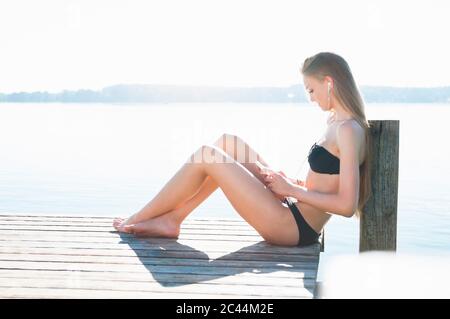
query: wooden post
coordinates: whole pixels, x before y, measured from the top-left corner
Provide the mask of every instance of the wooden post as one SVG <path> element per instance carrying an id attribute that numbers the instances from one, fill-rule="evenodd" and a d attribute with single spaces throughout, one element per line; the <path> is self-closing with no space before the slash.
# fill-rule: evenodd
<path id="1" fill-rule="evenodd" d="M 398 183 L 399 151 L 399 120 L 378 120 L 376 121 L 369 121 L 370 127 L 372 157 L 371 166 L 371 181 L 372 191 L 368 200 L 362 211 L 362 215 L 360 221 L 360 237 L 359 250 L 360 252 L 372 250 L 396 251 L 397 221 Z"/>

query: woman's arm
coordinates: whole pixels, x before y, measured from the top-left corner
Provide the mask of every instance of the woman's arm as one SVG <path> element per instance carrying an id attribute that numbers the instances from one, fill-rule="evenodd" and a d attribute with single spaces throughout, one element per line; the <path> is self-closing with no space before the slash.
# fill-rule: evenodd
<path id="1" fill-rule="evenodd" d="M 315 191 L 310 191 L 301 187 L 294 186 L 292 192 L 292 197 L 328 212 L 348 217 L 352 217 L 358 205 L 359 193 L 359 150 L 362 144 L 364 131 L 356 123 L 347 122 L 339 126 L 337 130 L 337 142 L 340 152 L 340 166 L 339 189 L 336 194 L 323 193 Z"/>
<path id="2" fill-rule="evenodd" d="M 330 213 L 339 215 L 349 217 L 353 216 L 354 210 L 349 208 L 345 200 L 339 194 L 335 194 L 323 193 L 315 191 L 310 191 L 301 187 L 295 186 L 294 190 L 291 196 L 302 202 L 304 202 L 321 209 Z"/>
<path id="3" fill-rule="evenodd" d="M 262 177 L 263 184 L 267 186 L 267 184 L 266 177 L 275 173 L 279 174 L 283 176 L 287 179 L 293 184 L 301 186 L 304 186 L 304 182 L 298 179 L 291 178 L 287 177 L 285 173 L 281 171 L 276 172 L 276 171 L 265 166 L 258 162 L 256 162 L 256 166 L 258 167 L 260 176 Z M 284 201 L 285 200 L 285 196 L 280 194 L 274 193 L 274 194 L 280 201 Z"/>

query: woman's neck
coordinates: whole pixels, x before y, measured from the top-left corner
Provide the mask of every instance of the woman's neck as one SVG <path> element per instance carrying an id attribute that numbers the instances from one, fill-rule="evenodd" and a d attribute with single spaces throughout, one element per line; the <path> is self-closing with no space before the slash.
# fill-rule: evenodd
<path id="1" fill-rule="evenodd" d="M 352 115 L 342 110 L 343 109 L 338 107 L 336 108 L 337 107 L 333 108 L 334 112 L 333 119 L 334 122 L 339 122 L 348 120 L 353 119 Z"/>

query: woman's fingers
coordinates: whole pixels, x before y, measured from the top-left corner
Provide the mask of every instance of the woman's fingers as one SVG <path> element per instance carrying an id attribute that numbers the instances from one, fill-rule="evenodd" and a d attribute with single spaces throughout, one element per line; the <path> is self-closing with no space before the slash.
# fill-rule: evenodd
<path id="1" fill-rule="evenodd" d="M 255 162 L 255 163 L 258 168 L 260 173 L 263 174 L 272 172 L 272 170 L 270 168 L 266 167 L 260 163 L 259 162 Z"/>
<path id="2" fill-rule="evenodd" d="M 278 171 L 278 173 L 284 177 L 287 177 L 285 173 L 281 171 Z"/>

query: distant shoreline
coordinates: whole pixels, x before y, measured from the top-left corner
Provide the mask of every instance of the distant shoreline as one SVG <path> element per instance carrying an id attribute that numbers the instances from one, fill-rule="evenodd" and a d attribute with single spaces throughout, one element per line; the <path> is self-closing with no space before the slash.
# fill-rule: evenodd
<path id="1" fill-rule="evenodd" d="M 98 91 L 84 89 L 73 91 L 66 90 L 58 93 L 38 92 L 21 92 L 6 94 L 0 93 L 0 103 L 307 103 L 308 100 L 302 85 L 295 85 L 287 87 L 217 87 L 195 86 L 155 85 L 113 85 Z M 361 86 L 361 93 L 366 103 L 450 103 L 450 87 L 418 88 L 411 88 L 371 86 Z"/>

